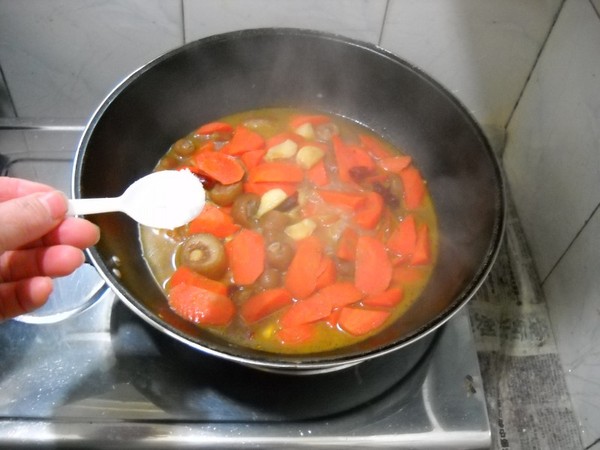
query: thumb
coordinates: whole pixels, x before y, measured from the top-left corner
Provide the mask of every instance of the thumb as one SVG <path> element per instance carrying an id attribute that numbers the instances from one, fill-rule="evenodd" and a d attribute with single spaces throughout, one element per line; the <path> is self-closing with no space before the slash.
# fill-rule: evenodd
<path id="1" fill-rule="evenodd" d="M 2 223 L 0 227 L 0 253 L 18 248 L 43 236 L 57 226 L 64 218 L 68 208 L 66 197 L 60 191 L 50 191 L 31 194 L 0 203 L 0 216 Z"/>

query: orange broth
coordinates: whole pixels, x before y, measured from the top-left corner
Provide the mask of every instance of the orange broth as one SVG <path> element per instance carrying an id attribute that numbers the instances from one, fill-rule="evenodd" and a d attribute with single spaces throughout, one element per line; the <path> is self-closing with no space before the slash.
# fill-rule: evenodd
<path id="1" fill-rule="evenodd" d="M 189 168 L 204 181 L 208 204 L 199 217 L 184 227 L 171 231 L 139 227 L 144 255 L 154 276 L 167 295 L 171 307 L 178 315 L 222 336 L 233 343 L 275 353 L 311 353 L 335 349 L 363 340 L 399 319 L 416 300 L 429 279 L 437 258 L 438 229 L 435 211 L 427 186 L 412 158 L 363 127 L 339 116 L 290 109 L 276 108 L 242 112 L 203 125 L 173 144 L 157 164 L 156 170 Z M 218 255 L 217 268 L 206 268 Z"/>

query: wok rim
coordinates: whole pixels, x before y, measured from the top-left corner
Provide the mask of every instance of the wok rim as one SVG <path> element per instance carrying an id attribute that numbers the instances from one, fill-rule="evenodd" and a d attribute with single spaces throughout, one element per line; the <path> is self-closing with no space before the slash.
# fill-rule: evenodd
<path id="1" fill-rule="evenodd" d="M 501 247 L 506 226 L 507 202 L 506 184 L 499 159 L 477 121 L 464 104 L 439 82 L 418 67 L 380 46 L 333 33 L 299 28 L 255 28 L 235 31 L 213 35 L 190 42 L 167 52 L 150 61 L 132 72 L 116 85 L 95 110 L 87 124 L 76 150 L 72 175 L 72 198 L 81 198 L 81 191 L 83 162 L 87 147 L 96 127 L 111 104 L 130 84 L 164 60 L 195 47 L 222 41 L 242 39 L 254 36 L 303 36 L 329 40 L 345 45 L 350 45 L 385 58 L 410 70 L 428 83 L 453 104 L 481 143 L 481 150 L 489 160 L 494 174 L 495 195 L 494 222 L 485 255 L 470 280 L 441 313 L 436 315 L 424 325 L 399 339 L 358 354 L 344 355 L 343 348 L 337 349 L 338 354 L 320 358 L 318 353 L 293 355 L 263 352 L 259 356 L 249 356 L 214 348 L 191 337 L 167 323 L 123 287 L 118 277 L 108 267 L 105 259 L 95 246 L 86 250 L 87 256 L 112 291 L 139 317 L 153 327 L 180 342 L 208 354 L 253 367 L 290 373 L 311 373 L 346 368 L 372 358 L 382 356 L 404 348 L 436 332 L 471 300 L 485 281 L 495 262 Z M 244 347 L 232 344 L 231 349 L 244 351 Z"/>

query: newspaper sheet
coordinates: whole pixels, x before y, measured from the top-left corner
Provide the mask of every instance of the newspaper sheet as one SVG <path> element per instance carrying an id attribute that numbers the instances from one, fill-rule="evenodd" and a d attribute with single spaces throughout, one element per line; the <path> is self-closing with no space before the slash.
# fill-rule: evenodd
<path id="1" fill-rule="evenodd" d="M 571 403 L 562 366 L 557 351 L 544 296 L 521 228 L 513 205 L 509 205 L 505 238 L 496 262 L 487 280 L 469 304 L 469 312 L 481 368 L 492 434 L 492 449 L 497 450 L 514 450 L 551 449 L 566 450 L 583 448 L 578 425 Z"/>

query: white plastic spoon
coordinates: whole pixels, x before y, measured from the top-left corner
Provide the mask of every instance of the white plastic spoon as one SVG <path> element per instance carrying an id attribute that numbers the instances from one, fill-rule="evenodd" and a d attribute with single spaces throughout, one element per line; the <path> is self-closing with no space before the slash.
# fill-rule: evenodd
<path id="1" fill-rule="evenodd" d="M 152 173 L 136 181 L 120 197 L 103 198 L 70 199 L 68 215 L 85 215 L 118 211 L 123 212 L 141 224 L 154 228 L 173 229 L 188 223 L 202 211 L 205 203 L 205 193 L 201 181 L 188 170 L 166 170 Z"/>

